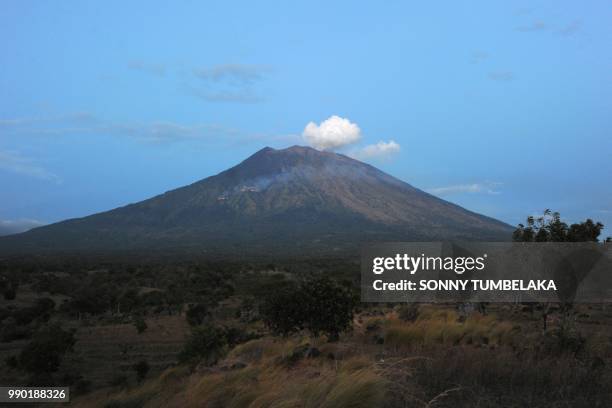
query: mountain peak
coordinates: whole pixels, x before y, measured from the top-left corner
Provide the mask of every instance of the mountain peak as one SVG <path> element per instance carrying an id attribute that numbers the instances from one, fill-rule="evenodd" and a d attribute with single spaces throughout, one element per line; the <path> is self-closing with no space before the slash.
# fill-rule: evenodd
<path id="1" fill-rule="evenodd" d="M 282 150 L 287 152 L 302 153 L 323 153 L 323 152 L 308 146 L 293 145 L 293 146 L 283 149 Z"/>
<path id="2" fill-rule="evenodd" d="M 365 165 L 361 163 L 338 154 L 332 152 L 320 151 L 310 147 L 296 145 L 282 149 L 275 149 L 270 147 L 266 147 L 258 151 L 239 164 L 220 174 L 229 176 L 235 180 L 243 180 L 289 172 L 291 169 L 306 168 L 321 170 L 326 167 Z"/>
<path id="3" fill-rule="evenodd" d="M 263 148 L 234 167 L 190 185 L 173 190 L 144 201 L 84 218 L 65 221 L 36 229 L 18 236 L 0 239 L 5 246 L 11 243 L 13 249 L 86 250 L 116 250 L 121 249 L 182 248 L 214 250 L 221 254 L 236 248 L 261 254 L 287 250 L 324 252 L 341 248 L 355 250 L 362 242 L 447 239 L 504 240 L 511 235 L 511 227 L 498 221 L 472 212 L 428 194 L 369 165 L 340 154 L 297 145 L 283 149 Z"/>
<path id="4" fill-rule="evenodd" d="M 290 154 L 305 155 L 309 154 L 316 155 L 322 155 L 331 156 L 336 155 L 335 153 L 326 151 L 321 151 L 308 146 L 294 145 L 289 147 L 280 149 L 276 149 L 268 146 L 263 148 L 253 155 L 264 154 L 279 154 L 277 155 Z"/>

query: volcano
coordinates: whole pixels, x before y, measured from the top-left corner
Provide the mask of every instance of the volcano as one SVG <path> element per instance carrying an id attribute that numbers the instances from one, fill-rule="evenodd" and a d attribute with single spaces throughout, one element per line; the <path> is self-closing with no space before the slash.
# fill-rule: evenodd
<path id="1" fill-rule="evenodd" d="M 0 252 L 7 253 L 155 250 L 177 250 L 213 254 L 273 254 L 278 252 L 303 254 L 354 251 L 366 242 L 396 241 L 469 240 L 505 241 L 509 239 L 512 228 L 503 222 L 472 212 L 422 191 L 367 164 L 340 154 L 315 150 L 308 147 L 295 146 L 281 150 L 265 147 L 234 167 L 213 176 L 140 202 L 82 218 L 68 220 L 31 230 L 24 233 L 0 238 Z"/>

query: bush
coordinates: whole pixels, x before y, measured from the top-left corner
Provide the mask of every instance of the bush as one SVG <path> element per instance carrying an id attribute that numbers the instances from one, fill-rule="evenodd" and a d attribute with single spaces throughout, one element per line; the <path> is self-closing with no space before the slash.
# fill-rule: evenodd
<path id="1" fill-rule="evenodd" d="M 309 278 L 301 284 L 286 286 L 284 290 L 274 291 L 264 302 L 261 308 L 261 313 L 267 326 L 275 333 L 285 336 L 303 329 L 308 329 L 314 337 L 326 334 L 330 341 L 337 341 L 340 333 L 351 327 L 356 300 L 352 291 L 325 277 Z"/>
<path id="2" fill-rule="evenodd" d="M 109 380 L 109 385 L 113 387 L 117 387 L 122 388 L 126 387 L 128 383 L 128 377 L 124 374 L 117 374 Z"/>
<path id="3" fill-rule="evenodd" d="M 416 304 L 411 304 L 407 305 L 403 305 L 399 308 L 398 315 L 399 319 L 406 322 L 415 322 L 419 316 L 419 306 Z"/>
<path id="4" fill-rule="evenodd" d="M 7 366 L 8 367 L 13 369 L 18 367 L 18 360 L 16 356 L 14 355 L 5 358 L 5 362 Z"/>
<path id="5" fill-rule="evenodd" d="M 194 305 L 190 305 L 186 313 L 186 320 L 190 326 L 195 326 L 203 324 L 209 315 L 208 308 L 203 304 L 199 303 Z"/>
<path id="6" fill-rule="evenodd" d="M 6 301 L 7 300 L 14 300 L 16 297 L 16 288 L 14 287 L 9 287 L 4 291 L 3 295 Z"/>
<path id="7" fill-rule="evenodd" d="M 150 367 L 147 361 L 145 360 L 141 360 L 135 364 L 134 363 L 133 368 L 136 373 L 137 379 L 138 382 L 142 382 L 146 377 L 150 369 Z"/>
<path id="8" fill-rule="evenodd" d="M 586 338 L 574 327 L 561 326 L 561 327 L 546 332 L 543 337 L 543 347 L 546 352 L 550 354 L 557 355 L 567 353 L 576 356 L 584 351 L 586 343 Z"/>
<path id="9" fill-rule="evenodd" d="M 316 337 L 323 333 L 327 336 L 329 341 L 337 341 L 341 332 L 345 331 L 351 327 L 353 318 L 353 311 L 356 304 L 356 299 L 351 290 L 327 278 L 323 277 L 309 280 L 305 282 L 302 287 L 306 300 L 306 326 L 311 333 Z"/>
<path id="10" fill-rule="evenodd" d="M 91 385 L 92 385 L 91 381 L 84 378 L 80 378 L 72 385 L 71 389 L 76 395 L 80 395 L 88 393 L 91 389 Z"/>
<path id="11" fill-rule="evenodd" d="M 226 350 L 227 340 L 226 331 L 222 328 L 211 325 L 205 325 L 193 328 L 190 336 L 183 349 L 179 354 L 179 361 L 184 362 L 194 362 L 203 360 L 206 365 L 210 365 L 214 364 L 222 357 Z"/>
<path id="12" fill-rule="evenodd" d="M 33 374 L 50 374 L 58 369 L 64 354 L 72 349 L 75 343 L 74 332 L 63 330 L 59 325 L 56 324 L 45 327 L 35 334 L 32 340 L 21 352 L 19 356 L 19 363 L 20 367 Z"/>
<path id="13" fill-rule="evenodd" d="M 48 298 L 42 298 L 37 301 L 35 305 L 18 310 L 14 314 L 15 319 L 18 325 L 24 325 L 28 324 L 37 319 L 46 322 L 49 318 L 55 307 L 55 303 L 52 299 Z"/>
<path id="14" fill-rule="evenodd" d="M 28 338 L 31 334 L 31 329 L 27 326 L 19 326 L 16 321 L 14 317 L 9 317 L 2 321 L 2 324 L 0 328 L 0 342 L 9 342 L 22 339 Z"/>
<path id="15" fill-rule="evenodd" d="M 262 337 L 255 333 L 246 331 L 240 328 L 230 327 L 224 329 L 226 341 L 229 347 L 231 348 L 239 344 L 244 343 L 257 338 Z"/>
<path id="16" fill-rule="evenodd" d="M 260 312 L 266 325 L 273 333 L 278 335 L 287 336 L 304 328 L 307 312 L 305 308 L 306 297 L 294 283 L 281 289 L 271 291 L 260 307 Z"/>
<path id="17" fill-rule="evenodd" d="M 134 321 L 134 325 L 138 333 L 138 334 L 142 334 L 148 327 L 144 319 L 140 316 L 138 316 Z"/>

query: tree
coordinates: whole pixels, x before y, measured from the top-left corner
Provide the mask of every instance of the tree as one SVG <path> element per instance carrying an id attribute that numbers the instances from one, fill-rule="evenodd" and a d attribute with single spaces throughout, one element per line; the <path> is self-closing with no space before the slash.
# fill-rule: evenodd
<path id="1" fill-rule="evenodd" d="M 190 326 L 194 326 L 201 325 L 206 319 L 210 314 L 208 308 L 203 303 L 199 303 L 194 305 L 190 305 L 186 313 L 186 320 Z"/>
<path id="2" fill-rule="evenodd" d="M 179 354 L 179 361 L 184 362 L 194 362 L 204 360 L 206 365 L 213 365 L 224 355 L 227 344 L 226 331 L 222 328 L 208 324 L 192 328 L 192 332 L 183 349 Z"/>
<path id="3" fill-rule="evenodd" d="M 5 300 L 14 300 L 16 297 L 16 290 L 15 286 L 10 286 L 4 290 L 3 297 L 4 295 Z"/>
<path id="4" fill-rule="evenodd" d="M 138 382 L 142 382 L 146 377 L 150 369 L 150 367 L 147 361 L 145 360 L 140 360 L 132 366 L 135 372 L 136 372 L 137 380 Z"/>
<path id="5" fill-rule="evenodd" d="M 351 327 L 356 299 L 351 290 L 326 277 L 309 278 L 298 285 L 288 285 L 281 290 L 275 291 L 266 298 L 260 310 L 266 324 L 274 333 L 285 336 L 303 329 L 309 330 L 312 335 L 316 337 L 322 334 L 327 335 L 329 341 L 337 341 L 340 333 Z"/>
<path id="6" fill-rule="evenodd" d="M 545 209 L 542 216 L 536 219 L 532 216 L 527 217 L 527 227 L 520 223 L 517 228 L 513 233 L 512 238 L 514 242 L 598 242 L 600 234 L 604 226 L 602 223 L 587 219 L 582 222 L 569 225 L 562 221 L 559 212 L 553 212 L 549 209 Z M 550 313 L 550 304 L 542 305 L 542 315 L 545 330 L 547 327 L 547 318 Z M 572 307 L 571 302 L 565 302 L 562 306 L 562 310 L 567 311 Z"/>
<path id="7" fill-rule="evenodd" d="M 5 276 L 0 276 L 0 292 L 4 296 L 5 300 L 14 300 L 16 297 L 18 285 L 18 279 Z"/>
<path id="8" fill-rule="evenodd" d="M 348 287 L 342 286 L 326 277 L 321 277 L 308 280 L 302 286 L 302 290 L 307 301 L 306 306 L 307 311 L 306 318 L 306 326 L 311 333 L 316 337 L 321 334 L 325 334 L 330 342 L 337 341 L 341 332 L 345 331 L 351 327 L 353 318 L 353 310 L 357 303 L 354 295 Z"/>
<path id="9" fill-rule="evenodd" d="M 586 221 L 579 224 L 572 224 L 570 227 L 567 235 L 568 241 L 573 242 L 597 242 L 600 234 L 604 226 L 601 222 L 594 223 L 591 219 L 587 219 Z"/>
<path id="10" fill-rule="evenodd" d="M 130 287 L 122 293 L 122 294 L 117 300 L 117 313 L 126 312 L 130 312 L 137 306 L 139 302 L 139 298 L 137 289 L 133 287 Z"/>
<path id="11" fill-rule="evenodd" d="M 31 341 L 21 352 L 19 356 L 19 366 L 25 370 L 33 374 L 49 374 L 58 370 L 62 359 L 65 353 L 72 350 L 75 342 L 74 332 L 64 330 L 57 324 L 53 324 L 45 327 L 36 333 Z"/>
<path id="12" fill-rule="evenodd" d="M 306 305 L 307 300 L 304 294 L 296 284 L 285 284 L 273 290 L 271 290 L 260 307 L 260 312 L 266 325 L 274 334 L 286 336 L 304 329 L 307 314 Z"/>
<path id="13" fill-rule="evenodd" d="M 138 333 L 138 334 L 142 334 L 148 327 L 143 317 L 141 316 L 137 316 L 134 321 L 134 323 L 133 323 Z"/>
<path id="14" fill-rule="evenodd" d="M 527 217 L 527 226 L 519 224 L 513 233 L 512 238 L 514 242 L 598 242 L 598 239 L 604 226 L 601 222 L 595 222 L 591 219 L 587 219 L 582 222 L 569 225 L 562 221 L 559 212 L 553 212 L 549 209 L 546 209 L 541 216 L 536 219 L 532 216 Z"/>

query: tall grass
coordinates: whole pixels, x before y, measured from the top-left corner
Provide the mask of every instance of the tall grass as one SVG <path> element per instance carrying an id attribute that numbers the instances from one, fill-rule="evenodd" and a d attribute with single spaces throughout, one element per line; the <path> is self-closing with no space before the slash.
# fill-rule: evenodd
<path id="1" fill-rule="evenodd" d="M 516 327 L 508 322 L 500 321 L 494 316 L 483 316 L 479 314 L 473 314 L 464 321 L 460 321 L 457 314 L 450 310 L 428 311 L 421 314 L 415 322 L 405 322 L 395 317 L 389 318 L 384 325 L 385 344 L 391 347 L 400 348 L 406 348 L 443 345 L 452 346 L 462 344 L 495 345 L 510 344 L 516 334 L 520 331 L 520 327 Z"/>
<path id="2" fill-rule="evenodd" d="M 477 314 L 461 320 L 453 310 L 433 306 L 421 308 L 418 318 L 412 322 L 401 321 L 393 311 L 383 316 L 365 316 L 358 332 L 344 338 L 338 343 L 323 343 L 319 340 L 297 336 L 289 338 L 264 337 L 239 345 L 229 352 L 226 359 L 213 367 L 204 367 L 192 373 L 181 367 L 168 370 L 160 377 L 135 388 L 115 392 L 108 398 L 83 400 L 82 406 L 133 407 L 274 407 L 326 407 L 412 407 L 425 408 L 438 407 L 605 407 L 612 406 L 611 371 L 608 365 L 612 355 L 609 332 L 590 336 L 581 354 L 556 352 L 544 342 L 559 340 L 551 329 L 545 333 L 515 322 L 502 320 L 493 314 L 485 316 Z M 301 350 L 306 343 L 318 348 L 321 354 L 317 358 L 295 357 L 295 350 Z M 231 368 L 234 362 L 242 362 L 239 369 Z"/>
<path id="3" fill-rule="evenodd" d="M 323 358 L 300 361 L 296 367 L 288 368 L 281 363 L 282 353 L 287 351 L 294 342 L 288 341 L 285 345 L 276 343 L 276 350 L 280 355 L 264 357 L 255 351 L 264 344 L 271 345 L 267 340 L 256 340 L 234 351 L 234 356 L 245 356 L 260 355 L 256 363 L 242 370 L 226 373 L 218 373 L 204 376 L 190 386 L 186 392 L 186 406 L 227 407 L 324 407 L 367 407 L 380 406 L 383 401 L 386 388 L 386 380 L 373 369 L 373 363 L 367 360 L 354 358 L 345 361 L 338 365 Z"/>

